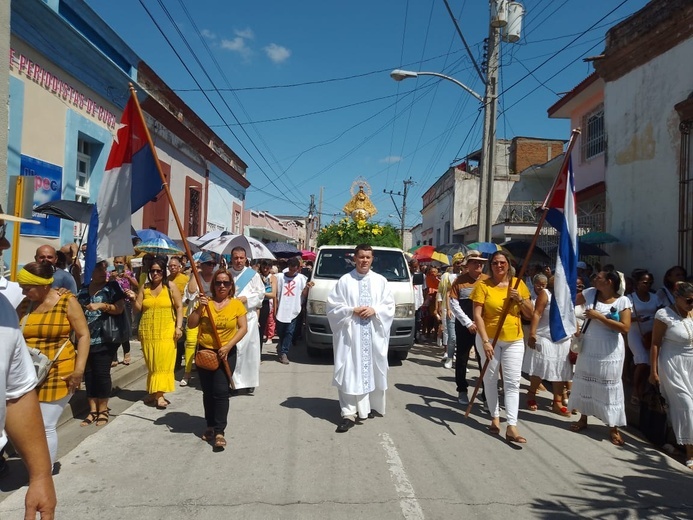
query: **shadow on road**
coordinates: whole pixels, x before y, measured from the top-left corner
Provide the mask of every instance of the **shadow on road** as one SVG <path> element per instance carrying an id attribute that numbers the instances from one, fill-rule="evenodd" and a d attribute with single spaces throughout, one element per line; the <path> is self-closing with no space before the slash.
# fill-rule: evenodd
<path id="1" fill-rule="evenodd" d="M 634 511 L 638 518 L 645 519 L 678 518 L 693 518 L 693 495 L 689 492 L 693 481 L 693 472 L 686 473 L 671 469 L 666 462 L 666 456 L 652 450 L 642 450 L 650 444 L 637 442 L 631 445 L 631 449 L 636 455 L 636 460 L 627 462 L 636 468 L 638 474 L 625 476 L 593 474 L 578 470 L 576 474 L 585 481 L 585 485 L 579 487 L 574 494 L 547 495 L 546 499 L 537 500 L 530 505 L 536 518 L 557 519 L 584 517 L 615 518 L 631 518 Z M 575 464 L 577 471 L 581 466 L 578 454 L 575 454 Z"/>
<path id="2" fill-rule="evenodd" d="M 206 426 L 206 420 L 201 416 L 193 416 L 184 412 L 169 412 L 152 422 L 156 425 L 166 425 L 171 433 L 188 434 L 193 434 L 199 437 L 204 433 Z M 202 404 L 200 403 L 201 412 L 202 410 Z"/>
<path id="3" fill-rule="evenodd" d="M 312 417 L 317 419 L 321 419 L 336 425 L 340 419 L 339 410 L 339 406 L 336 400 L 316 397 L 304 397 L 294 396 L 286 399 L 280 406 L 292 409 L 298 409 L 302 410 Z"/>

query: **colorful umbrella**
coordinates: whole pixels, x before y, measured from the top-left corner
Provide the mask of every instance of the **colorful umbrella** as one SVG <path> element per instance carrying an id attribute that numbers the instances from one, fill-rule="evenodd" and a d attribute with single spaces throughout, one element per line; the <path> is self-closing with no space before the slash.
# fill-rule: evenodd
<path id="1" fill-rule="evenodd" d="M 426 245 L 418 248 L 413 254 L 413 258 L 419 261 L 419 262 L 426 263 L 435 261 L 445 265 L 450 265 L 450 261 L 448 256 L 442 253 L 436 251 L 434 246 Z"/>
<path id="2" fill-rule="evenodd" d="M 172 239 L 165 234 L 159 231 L 151 229 L 144 229 L 136 232 L 138 237 L 143 240 L 134 247 L 136 251 L 155 254 L 170 255 L 176 255 L 184 252 Z"/>
<path id="3" fill-rule="evenodd" d="M 308 261 L 315 261 L 316 257 L 316 253 L 312 251 L 306 250 L 302 250 L 301 253 L 302 259 Z"/>
<path id="4" fill-rule="evenodd" d="M 466 245 L 471 250 L 476 250 L 480 252 L 487 258 L 493 253 L 502 249 L 500 245 L 490 242 L 475 242 Z"/>
<path id="5" fill-rule="evenodd" d="M 449 243 L 437 246 L 436 246 L 435 250 L 441 253 L 448 255 L 453 255 L 459 252 L 465 254 L 470 248 L 461 243 Z"/>

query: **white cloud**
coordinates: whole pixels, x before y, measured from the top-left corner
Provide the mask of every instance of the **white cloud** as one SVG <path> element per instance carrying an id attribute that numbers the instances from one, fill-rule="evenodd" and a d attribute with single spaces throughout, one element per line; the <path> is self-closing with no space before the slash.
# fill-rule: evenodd
<path id="1" fill-rule="evenodd" d="M 249 28 L 244 28 L 246 29 L 238 30 L 234 30 L 234 34 L 237 36 L 247 40 L 251 40 L 254 39 L 254 32 Z"/>
<path id="2" fill-rule="evenodd" d="M 287 60 L 291 55 L 291 51 L 285 47 L 272 43 L 267 46 L 263 48 L 265 52 L 271 61 L 275 63 L 281 63 Z"/>
<path id="3" fill-rule="evenodd" d="M 222 39 L 220 44 L 221 48 L 237 53 L 245 59 L 249 59 L 252 54 L 252 50 L 247 46 L 245 40 L 241 37 L 237 37 L 230 40 L 226 39 Z"/>
<path id="4" fill-rule="evenodd" d="M 386 156 L 379 161 L 380 163 L 393 164 L 402 161 L 402 157 L 400 156 Z"/>
<path id="5" fill-rule="evenodd" d="M 201 34 L 204 38 L 211 40 L 212 40 L 216 39 L 217 35 L 213 32 L 210 30 L 206 29 L 202 29 Z"/>

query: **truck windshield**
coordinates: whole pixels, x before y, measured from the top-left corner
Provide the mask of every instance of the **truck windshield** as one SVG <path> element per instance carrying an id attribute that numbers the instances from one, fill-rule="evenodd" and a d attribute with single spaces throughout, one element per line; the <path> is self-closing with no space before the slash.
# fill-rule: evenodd
<path id="1" fill-rule="evenodd" d="M 320 278 L 337 279 L 354 269 L 353 249 L 346 248 L 344 249 L 331 249 L 321 251 L 317 259 L 314 276 Z M 389 281 L 409 281 L 409 273 L 403 253 L 398 251 L 380 250 L 373 250 L 374 258 L 372 266 L 373 271 L 383 276 Z"/>

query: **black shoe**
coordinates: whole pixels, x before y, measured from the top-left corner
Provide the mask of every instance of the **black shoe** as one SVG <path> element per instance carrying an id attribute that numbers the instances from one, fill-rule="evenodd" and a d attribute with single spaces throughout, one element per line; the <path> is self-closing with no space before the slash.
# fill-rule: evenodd
<path id="1" fill-rule="evenodd" d="M 246 394 L 249 395 L 253 395 L 255 390 L 254 386 L 246 389 Z"/>
<path id="2" fill-rule="evenodd" d="M 343 420 L 338 426 L 336 429 L 337 434 L 338 433 L 342 433 L 346 432 L 350 429 L 356 424 L 355 421 L 353 421 L 349 419 L 343 419 Z"/>
<path id="3" fill-rule="evenodd" d="M 0 455 L 0 478 L 2 478 L 6 476 L 9 472 L 9 466 L 7 462 L 2 455 L 1 457 Z"/>

